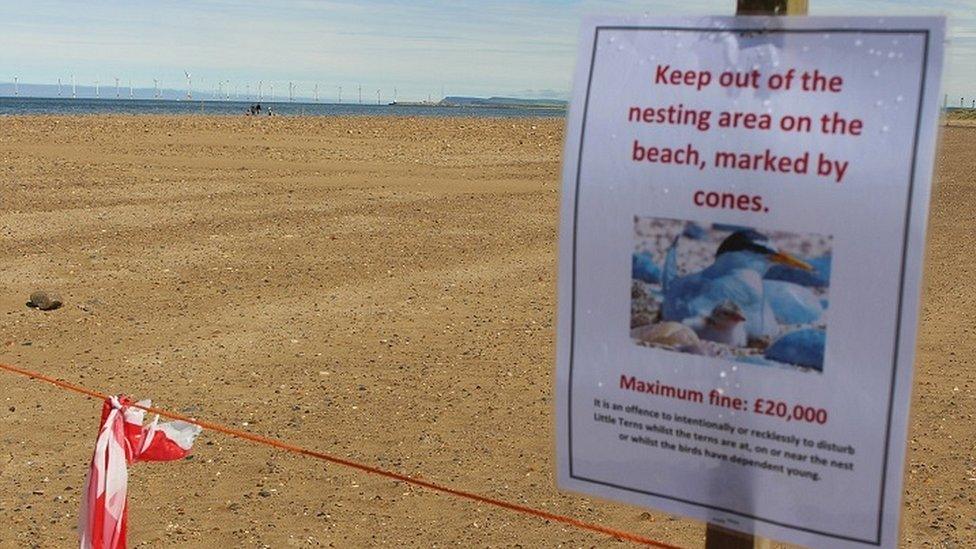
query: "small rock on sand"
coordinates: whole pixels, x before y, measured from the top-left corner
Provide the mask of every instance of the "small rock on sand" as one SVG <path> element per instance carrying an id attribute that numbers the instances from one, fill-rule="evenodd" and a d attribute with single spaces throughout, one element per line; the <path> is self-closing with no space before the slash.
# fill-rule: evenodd
<path id="1" fill-rule="evenodd" d="M 28 306 L 44 311 L 57 309 L 64 303 L 58 294 L 41 291 L 35 291 L 29 296 Z"/>

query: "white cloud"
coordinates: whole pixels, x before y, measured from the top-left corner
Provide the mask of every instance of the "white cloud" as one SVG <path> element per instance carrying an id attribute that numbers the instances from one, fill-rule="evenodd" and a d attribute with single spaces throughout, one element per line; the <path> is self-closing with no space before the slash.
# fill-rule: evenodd
<path id="1" fill-rule="evenodd" d="M 585 13 L 705 14 L 726 11 L 712 0 L 690 0 L 677 4 L 660 0 L 539 1 L 532 3 L 504 0 L 496 2 L 408 0 L 343 1 L 281 0 L 272 3 L 254 0 L 214 0 L 196 3 L 187 0 L 148 3 L 117 0 L 87 4 L 41 0 L 29 3 L 0 2 L 5 15 L 4 32 L 0 34 L 0 66 L 13 74 L 0 76 L 0 82 L 18 74 L 22 81 L 49 82 L 75 73 L 80 83 L 117 76 L 146 84 L 159 77 L 168 86 L 179 88 L 186 68 L 205 91 L 220 79 L 235 82 L 275 81 L 284 90 L 291 79 L 308 91 L 316 81 L 324 91 L 342 84 L 348 91 L 361 83 L 368 90 L 399 88 L 400 98 L 438 97 L 442 84 L 450 94 L 523 95 L 538 89 L 564 95 L 569 90 L 579 19 Z M 814 0 L 812 14 L 909 14 L 941 12 L 950 14 L 947 91 L 957 95 L 976 95 L 976 63 L 970 62 L 976 52 L 976 4 L 973 0 L 940 0 L 922 8 L 907 0 Z"/>

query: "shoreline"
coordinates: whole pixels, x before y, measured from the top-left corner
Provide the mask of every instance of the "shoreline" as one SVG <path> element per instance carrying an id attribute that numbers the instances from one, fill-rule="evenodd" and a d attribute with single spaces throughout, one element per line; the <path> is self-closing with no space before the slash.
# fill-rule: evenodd
<path id="1" fill-rule="evenodd" d="M 246 116 L 250 106 L 260 103 L 263 107 L 261 113 L 253 116 L 266 118 L 270 108 L 276 116 L 287 117 L 382 116 L 436 118 L 454 117 L 459 118 L 520 118 L 524 117 L 565 118 L 567 110 L 548 106 L 512 105 L 480 105 L 336 103 L 322 102 L 316 103 L 257 100 L 230 100 L 206 99 L 185 101 L 149 99 L 62 98 L 6 98 L 0 98 L 0 116 L 35 115 L 98 115 L 107 114 L 144 115 Z"/>
<path id="2" fill-rule="evenodd" d="M 184 119 L 202 119 L 211 118 L 223 120 L 233 119 L 250 120 L 394 120 L 417 121 L 498 121 L 502 123 L 512 120 L 533 120 L 563 123 L 566 117 L 561 116 L 542 116 L 536 115 L 514 116 L 456 116 L 446 115 L 442 116 L 378 114 L 373 113 L 355 114 L 315 115 L 294 115 L 288 114 L 269 116 L 250 116 L 234 113 L 196 113 L 192 112 L 182 113 L 147 113 L 108 112 L 98 113 L 0 113 L 0 119 L 8 120 L 17 119 L 31 120 L 46 119 L 89 119 L 93 118 L 104 119 L 157 119 L 161 120 Z"/>

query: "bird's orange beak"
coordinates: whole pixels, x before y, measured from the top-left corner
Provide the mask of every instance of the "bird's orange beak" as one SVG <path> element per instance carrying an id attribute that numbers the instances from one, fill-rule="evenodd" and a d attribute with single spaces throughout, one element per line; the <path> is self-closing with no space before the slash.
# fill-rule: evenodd
<path id="1" fill-rule="evenodd" d="M 790 267 L 812 272 L 814 269 L 810 264 L 791 255 L 783 252 L 778 252 L 771 255 L 770 258 L 773 262 L 779 263 Z"/>

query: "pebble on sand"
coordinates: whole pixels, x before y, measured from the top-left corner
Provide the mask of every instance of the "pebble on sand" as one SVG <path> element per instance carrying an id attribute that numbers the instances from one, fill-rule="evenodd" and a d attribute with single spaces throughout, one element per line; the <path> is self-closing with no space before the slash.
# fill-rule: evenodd
<path id="1" fill-rule="evenodd" d="M 42 291 L 36 291 L 31 293 L 27 305 L 34 308 L 45 311 L 57 309 L 62 306 L 63 302 L 59 294 Z"/>

